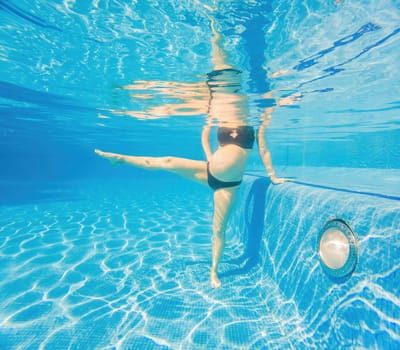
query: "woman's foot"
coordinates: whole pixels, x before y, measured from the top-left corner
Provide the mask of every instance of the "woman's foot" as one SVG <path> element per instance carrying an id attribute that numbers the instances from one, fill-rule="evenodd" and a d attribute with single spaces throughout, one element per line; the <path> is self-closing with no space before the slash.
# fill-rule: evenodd
<path id="1" fill-rule="evenodd" d="M 221 287 L 221 283 L 215 271 L 212 270 L 210 276 L 211 287 L 213 288 L 217 288 Z"/>
<path id="2" fill-rule="evenodd" d="M 123 156 L 122 156 L 118 154 L 108 152 L 104 152 L 96 148 L 94 152 L 100 156 L 107 159 L 113 164 L 120 164 L 124 162 Z"/>

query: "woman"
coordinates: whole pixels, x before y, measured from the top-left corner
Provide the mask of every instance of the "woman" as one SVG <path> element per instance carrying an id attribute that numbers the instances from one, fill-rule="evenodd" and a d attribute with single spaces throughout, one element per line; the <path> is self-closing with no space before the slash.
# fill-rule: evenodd
<path id="1" fill-rule="evenodd" d="M 225 231 L 228 219 L 236 197 L 245 169 L 246 163 L 251 153 L 256 137 L 255 131 L 248 121 L 249 114 L 247 96 L 240 91 L 240 84 L 241 72 L 227 63 L 227 56 L 220 46 L 221 37 L 214 27 L 214 20 L 211 18 L 211 27 L 213 32 L 212 45 L 214 70 L 207 75 L 208 105 L 207 111 L 209 123 L 203 130 L 202 137 L 202 145 L 207 161 L 201 161 L 175 157 L 152 157 L 132 156 L 94 150 L 97 154 L 115 163 L 123 163 L 150 170 L 165 170 L 209 186 L 214 192 L 212 262 L 210 274 L 211 288 L 217 288 L 221 286 L 217 271 L 225 243 Z M 264 122 L 259 129 L 258 134 L 259 153 L 273 184 L 283 183 L 285 179 L 277 178 L 273 170 L 270 154 L 265 143 L 265 130 L 270 120 L 272 107 L 261 116 Z M 218 129 L 218 149 L 213 153 L 210 146 L 210 131 L 214 122 Z"/>

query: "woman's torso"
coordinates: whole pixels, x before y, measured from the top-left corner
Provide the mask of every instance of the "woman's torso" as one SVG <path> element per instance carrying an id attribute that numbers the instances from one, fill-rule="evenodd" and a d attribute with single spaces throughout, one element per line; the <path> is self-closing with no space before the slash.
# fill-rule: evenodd
<path id="1" fill-rule="evenodd" d="M 251 153 L 252 148 L 255 141 L 255 132 L 253 127 L 245 125 L 239 125 L 241 126 L 230 127 L 224 126 L 218 128 L 218 135 L 219 147 L 213 155 L 210 161 L 210 171 L 219 179 L 223 181 L 237 181 L 241 180 L 246 166 L 247 161 Z"/>
<path id="2" fill-rule="evenodd" d="M 254 129 L 249 125 L 249 118 L 248 97 L 241 90 L 240 71 L 233 69 L 224 69 L 209 75 L 208 85 L 210 93 L 208 116 L 212 124 L 219 128 L 218 132 L 219 146 L 209 162 L 209 168 L 212 174 L 222 181 L 237 181 L 241 180 L 254 142 Z"/>

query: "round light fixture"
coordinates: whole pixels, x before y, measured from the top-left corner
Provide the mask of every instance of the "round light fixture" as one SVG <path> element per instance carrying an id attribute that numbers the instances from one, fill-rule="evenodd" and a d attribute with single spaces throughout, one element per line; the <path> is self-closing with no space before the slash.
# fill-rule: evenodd
<path id="1" fill-rule="evenodd" d="M 358 259 L 358 242 L 351 228 L 344 220 L 338 219 L 334 219 L 327 222 L 320 233 L 318 241 L 318 250 L 321 264 L 329 276 L 336 278 L 344 278 L 350 276 L 355 269 Z"/>

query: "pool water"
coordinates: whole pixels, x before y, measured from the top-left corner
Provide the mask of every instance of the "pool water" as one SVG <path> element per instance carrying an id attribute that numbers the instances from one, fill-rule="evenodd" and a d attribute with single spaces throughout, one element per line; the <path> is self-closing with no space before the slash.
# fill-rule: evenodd
<path id="1" fill-rule="evenodd" d="M 87 184 L 77 183 L 64 188 L 59 186 L 58 200 L 3 208 L 1 218 L 1 240 L 0 249 L 2 276 L 0 284 L 1 304 L 1 348 L 48 349 L 116 349 L 209 349 L 264 348 L 266 337 L 271 348 L 290 347 L 294 339 L 287 335 L 301 318 L 284 303 L 275 283 L 256 266 L 241 273 L 233 273 L 241 266 L 239 257 L 243 255 L 242 244 L 234 239 L 225 255 L 222 271 L 223 289 L 211 290 L 209 279 L 211 240 L 210 223 L 212 212 L 209 190 L 198 186 L 180 186 L 181 182 L 171 180 L 175 187 L 172 192 L 159 184 L 140 182 L 149 189 L 145 191 L 131 182 Z"/>
<path id="2" fill-rule="evenodd" d="M 206 1 L 157 0 L 135 1 L 116 0 L 0 1 L 0 349 L 365 349 L 400 349 L 399 257 L 400 217 L 400 119 L 399 115 L 400 7 L 397 0 L 347 1 L 286 0 Z M 198 93 L 212 67 L 209 7 L 219 8 L 213 14 L 231 63 L 243 72 L 242 92 L 248 97 L 251 124 L 258 127 L 260 114 L 271 105 L 270 91 L 277 100 L 297 93 L 300 99 L 290 106 L 276 107 L 266 136 L 277 174 L 293 181 L 272 187 L 255 149 L 252 154 L 227 231 L 227 244 L 221 263 L 222 289 L 210 288 L 212 190 L 161 172 L 147 172 L 126 166 L 114 166 L 94 154 L 95 147 L 118 153 L 157 156 L 171 155 L 204 160 L 200 135 L 207 118 Z M 358 262 L 353 274 L 340 281 L 330 278 L 319 262 L 317 239 L 322 227 L 331 219 L 345 220 L 358 238 Z"/>
<path id="3" fill-rule="evenodd" d="M 227 245 L 220 269 L 222 288 L 212 290 L 209 280 L 211 241 L 210 223 L 212 214 L 211 191 L 199 185 L 183 185 L 180 179 L 105 181 L 79 181 L 57 185 L 47 191 L 48 199 L 27 201 L 23 204 L 2 206 L 0 251 L 1 275 L 0 289 L 1 301 L 0 345 L 5 349 L 247 349 L 395 348 L 399 343 L 399 332 L 396 277 L 400 267 L 398 263 L 398 224 L 400 217 L 400 201 L 367 194 L 293 184 L 271 186 L 268 180 L 257 175 L 247 175 L 241 191 L 241 199 L 236 205 L 227 234 Z M 333 215 L 339 216 L 351 224 L 360 242 L 360 260 L 353 277 L 345 282 L 337 283 L 324 273 L 317 255 L 316 238 L 322 226 Z"/>

